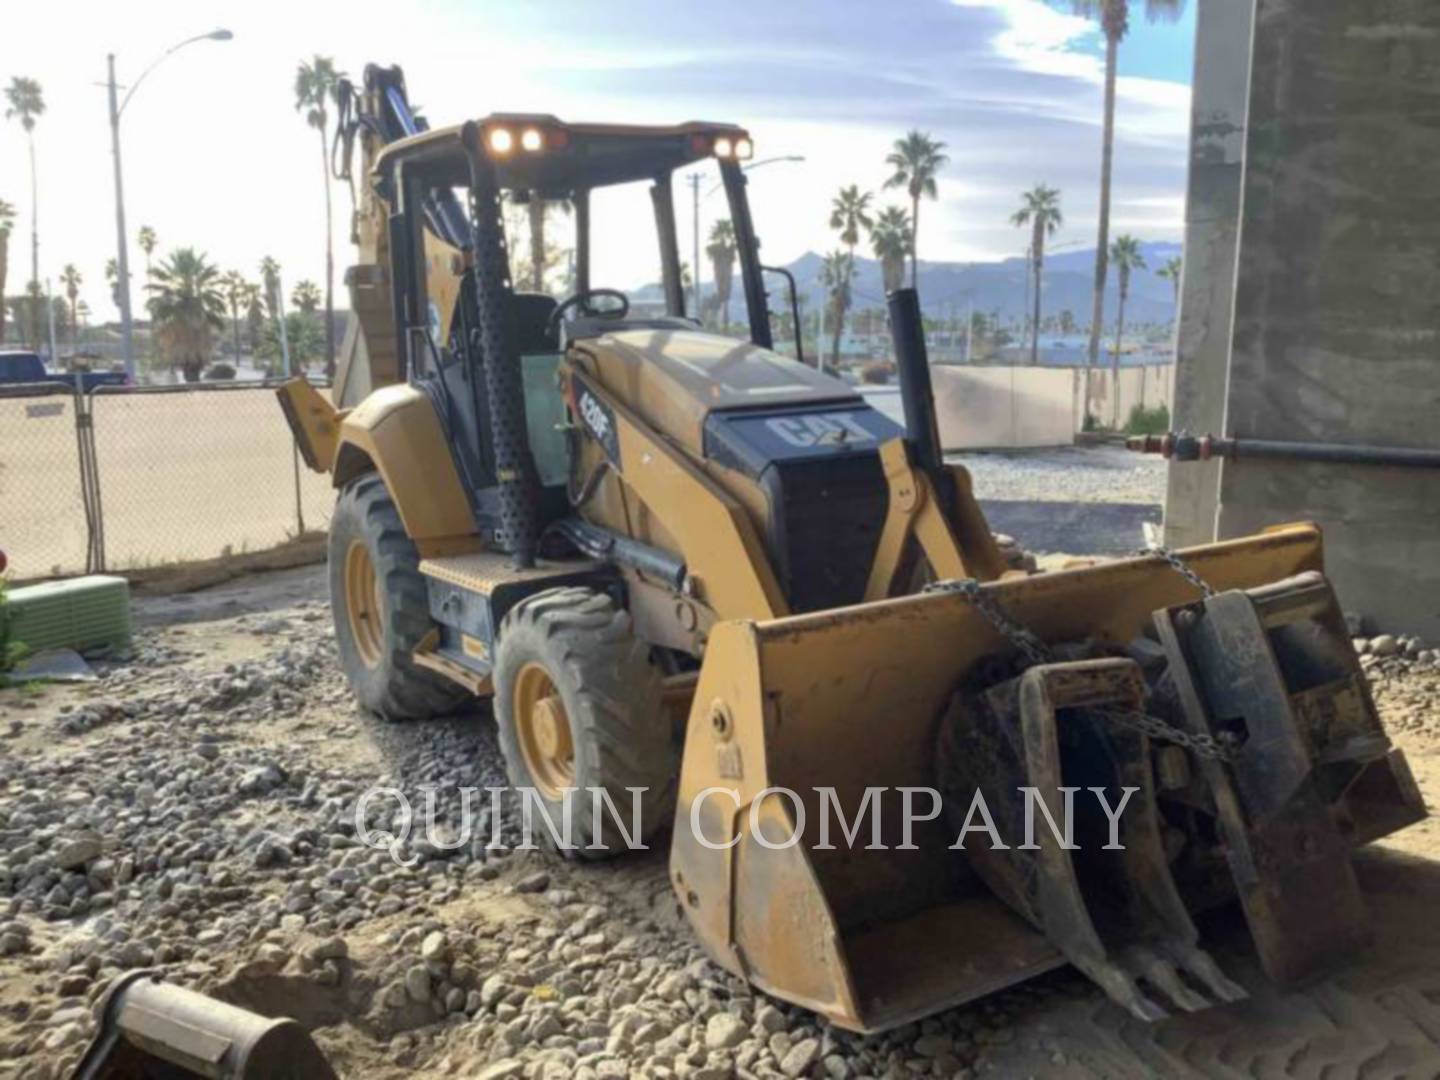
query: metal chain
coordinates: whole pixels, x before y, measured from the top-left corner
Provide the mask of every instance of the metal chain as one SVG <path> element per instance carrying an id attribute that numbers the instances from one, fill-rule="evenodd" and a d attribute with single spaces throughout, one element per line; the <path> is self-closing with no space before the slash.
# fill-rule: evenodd
<path id="1" fill-rule="evenodd" d="M 957 595 L 979 611 L 1027 660 L 1027 666 L 1053 662 L 1056 656 L 1039 637 L 1010 616 L 996 596 L 985 590 L 976 579 L 951 579 L 928 584 L 922 591 L 926 593 L 944 593 Z M 1184 748 L 1200 757 L 1228 761 L 1234 757 L 1234 747 L 1206 733 L 1195 734 L 1181 730 L 1140 710 L 1125 710 L 1110 708 L 1093 708 L 1086 711 L 1108 722 Z M 1214 591 L 1178 557 L 1167 551 L 1147 549 L 1147 554 L 1160 554 L 1185 577 L 1197 584 L 1208 597 Z"/>
<path id="2" fill-rule="evenodd" d="M 997 598 L 983 590 L 979 581 L 975 579 L 948 579 L 926 585 L 922 591 L 926 593 L 950 593 L 959 595 L 984 615 L 989 622 L 1021 652 L 1032 665 L 1052 662 L 1055 656 L 1039 637 L 1009 616 Z"/>
<path id="3" fill-rule="evenodd" d="M 1163 560 L 1182 577 L 1196 587 L 1204 597 L 1209 598 L 1215 596 L 1215 591 L 1211 585 L 1198 575 L 1179 554 L 1168 548 L 1158 545 L 1137 550 L 1136 554 L 1143 557 L 1148 556 L 1157 557 Z"/>
<path id="4" fill-rule="evenodd" d="M 1227 739 L 1204 733 L 1196 734 L 1176 728 L 1161 719 L 1138 710 L 1100 709 L 1089 709 L 1088 711 L 1117 726 L 1125 727 L 1163 741 L 1178 745 L 1200 757 L 1229 762 L 1234 759 L 1236 747 Z"/>

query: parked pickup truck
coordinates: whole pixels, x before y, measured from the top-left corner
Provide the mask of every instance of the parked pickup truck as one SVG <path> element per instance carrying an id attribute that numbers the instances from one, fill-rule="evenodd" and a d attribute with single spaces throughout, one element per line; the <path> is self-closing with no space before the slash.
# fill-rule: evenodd
<path id="1" fill-rule="evenodd" d="M 73 386 L 75 381 L 74 373 L 54 373 L 47 370 L 40 356 L 36 352 L 19 350 L 0 350 L 0 385 L 12 384 L 57 382 Z M 81 385 L 85 392 L 102 385 L 124 385 L 128 380 L 124 372 L 80 372 Z"/>

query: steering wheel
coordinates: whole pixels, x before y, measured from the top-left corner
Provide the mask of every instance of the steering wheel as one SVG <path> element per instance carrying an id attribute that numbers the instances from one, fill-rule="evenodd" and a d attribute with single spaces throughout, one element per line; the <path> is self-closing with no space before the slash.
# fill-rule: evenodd
<path id="1" fill-rule="evenodd" d="M 577 293 L 560 302 L 547 320 L 547 333 L 555 334 L 565 314 L 573 309 L 584 315 L 617 320 L 625 318 L 629 311 L 630 306 L 627 296 L 619 290 L 608 288 L 597 288 Z M 600 310 L 594 307 L 590 301 L 598 298 L 605 298 L 618 301 L 619 307 L 614 309 Z"/>

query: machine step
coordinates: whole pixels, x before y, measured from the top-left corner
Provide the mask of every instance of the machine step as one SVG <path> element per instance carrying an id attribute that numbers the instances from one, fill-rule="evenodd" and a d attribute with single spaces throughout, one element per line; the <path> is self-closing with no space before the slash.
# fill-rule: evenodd
<path id="1" fill-rule="evenodd" d="M 571 577 L 591 574 L 602 567 L 600 563 L 588 560 L 538 560 L 535 566 L 524 569 L 515 568 L 509 555 L 492 550 L 422 559 L 419 568 L 422 575 L 490 597 L 499 590 L 528 585 L 554 577 L 554 585 L 568 584 Z M 536 591 L 533 587 L 525 591 Z"/>

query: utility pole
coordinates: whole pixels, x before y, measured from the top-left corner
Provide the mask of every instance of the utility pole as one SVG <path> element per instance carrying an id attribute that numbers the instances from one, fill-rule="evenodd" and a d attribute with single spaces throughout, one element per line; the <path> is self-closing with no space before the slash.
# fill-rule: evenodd
<path id="1" fill-rule="evenodd" d="M 136 371 L 128 262 L 128 248 L 125 219 L 120 138 L 120 119 L 125 108 L 143 80 L 163 61 L 181 48 L 200 41 L 229 41 L 234 36 L 229 30 L 219 29 L 188 38 L 169 48 L 146 67 L 131 85 L 123 100 L 119 100 L 115 71 L 115 53 L 107 54 L 108 78 L 107 82 L 109 115 L 111 129 L 116 211 L 118 294 L 122 330 L 125 370 L 131 382 L 135 382 Z"/>
<path id="2" fill-rule="evenodd" d="M 135 361 L 128 261 L 128 247 L 124 208 L 122 165 L 119 132 L 120 113 L 115 72 L 115 54 L 107 55 L 109 120 L 111 126 L 117 236 L 117 289 L 122 327 L 123 358 L 126 375 L 131 384 L 136 383 L 136 365 Z"/>
<path id="3" fill-rule="evenodd" d="M 48 320 L 48 329 L 50 354 L 49 361 L 52 369 L 58 369 L 58 356 L 57 341 L 54 311 L 54 303 L 50 280 L 47 277 L 45 285 L 45 298 Z"/>
<path id="4" fill-rule="evenodd" d="M 692 314 L 697 320 L 701 320 L 700 231 L 700 188 L 702 173 L 693 172 L 686 177 L 692 189 Z"/>
<path id="5" fill-rule="evenodd" d="M 1024 314 L 1022 322 L 1022 333 L 1029 338 L 1031 329 L 1031 277 L 1033 270 L 1033 255 L 1034 249 L 1033 244 L 1027 245 L 1024 264 L 1025 284 L 1025 291 Z"/>
<path id="6" fill-rule="evenodd" d="M 967 302 L 966 327 L 964 361 L 968 364 L 972 362 L 972 344 L 974 325 L 973 297 Z"/>
<path id="7" fill-rule="evenodd" d="M 282 366 L 287 375 L 292 377 L 301 373 L 292 370 L 284 306 L 283 278 L 277 269 L 276 277 L 275 308 L 282 354 Z"/>

